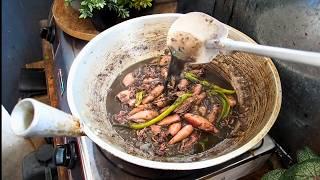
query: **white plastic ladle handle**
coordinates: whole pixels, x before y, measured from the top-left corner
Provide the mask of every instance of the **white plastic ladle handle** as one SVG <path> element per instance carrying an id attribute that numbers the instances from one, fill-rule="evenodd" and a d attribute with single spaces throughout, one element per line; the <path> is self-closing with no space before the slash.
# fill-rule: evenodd
<path id="1" fill-rule="evenodd" d="M 300 63 L 307 64 L 315 66 L 320 66 L 320 53 L 306 51 L 296 50 L 284 48 L 274 47 L 268 46 L 249 43 L 246 42 L 236 41 L 227 38 L 223 38 L 219 40 L 213 40 L 207 41 L 206 46 L 208 48 L 217 48 L 226 50 L 246 52 L 269 57 L 282 59 L 283 60 Z"/>

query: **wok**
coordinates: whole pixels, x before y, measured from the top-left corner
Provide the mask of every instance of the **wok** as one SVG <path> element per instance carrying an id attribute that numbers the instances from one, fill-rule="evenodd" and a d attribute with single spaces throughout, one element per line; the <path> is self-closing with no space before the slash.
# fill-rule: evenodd
<path id="1" fill-rule="evenodd" d="M 72 115 L 70 115 L 32 99 L 24 99 L 17 104 L 12 113 L 12 129 L 19 136 L 77 136 L 86 135 L 99 146 L 113 155 L 131 163 L 150 168 L 169 170 L 191 170 L 209 167 L 222 163 L 242 154 L 255 146 L 268 132 L 274 123 L 280 110 L 281 100 L 281 86 L 278 73 L 271 59 L 239 52 L 228 55 L 220 55 L 209 64 L 208 68 L 218 73 L 230 82 L 236 92 L 239 105 L 239 117 L 237 125 L 229 137 L 206 152 L 188 156 L 182 156 L 163 158 L 152 156 L 131 147 L 119 136 L 109 121 L 110 115 L 108 111 L 106 98 L 111 89 L 109 88 L 116 78 L 123 70 L 136 63 L 149 58 L 161 55 L 166 47 L 166 35 L 170 26 L 181 14 L 156 14 L 137 18 L 126 21 L 110 28 L 99 34 L 84 47 L 73 62 L 67 82 L 67 98 Z M 229 26 L 229 38 L 236 40 L 255 43 L 251 38 Z"/>

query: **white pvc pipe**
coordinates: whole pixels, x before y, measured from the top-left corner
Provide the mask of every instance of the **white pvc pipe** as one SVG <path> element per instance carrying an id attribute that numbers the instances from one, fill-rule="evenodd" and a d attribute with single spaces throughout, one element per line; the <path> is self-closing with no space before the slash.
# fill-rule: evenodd
<path id="1" fill-rule="evenodd" d="M 36 136 L 40 137 L 61 136 L 80 136 L 84 134 L 81 129 L 79 120 L 71 115 L 50 106 L 31 98 L 27 98 L 20 101 L 14 108 L 11 114 L 11 127 L 14 133 L 19 136 L 28 137 Z"/>
<path id="2" fill-rule="evenodd" d="M 238 41 L 235 41 L 227 38 L 223 38 L 218 41 L 208 41 L 207 44 L 206 44 L 208 48 L 221 48 L 225 50 L 238 51 L 246 52 L 265 56 L 298 63 L 307 64 L 315 66 L 320 66 L 320 53 L 306 51 L 296 50 L 284 48 L 261 45 Z"/>

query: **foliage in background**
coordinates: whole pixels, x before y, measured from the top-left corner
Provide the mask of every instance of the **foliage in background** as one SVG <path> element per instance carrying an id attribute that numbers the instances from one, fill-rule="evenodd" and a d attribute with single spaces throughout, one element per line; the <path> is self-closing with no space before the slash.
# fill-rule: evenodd
<path id="1" fill-rule="evenodd" d="M 80 6 L 81 4 L 81 6 L 79 10 L 80 14 L 79 18 L 83 18 L 92 17 L 93 15 L 93 11 L 96 10 L 100 10 L 106 7 L 111 11 L 117 12 L 118 16 L 118 17 L 125 18 L 129 17 L 130 15 L 129 8 L 133 8 L 139 10 L 143 8 L 151 7 L 152 6 L 151 2 L 153 1 L 151 0 L 81 0 Z M 74 0 L 65 0 L 65 3 L 69 5 Z"/>
<path id="2" fill-rule="evenodd" d="M 273 170 L 265 174 L 262 178 L 262 180 L 301 180 L 299 179 L 306 180 L 320 180 L 320 157 L 316 154 L 310 149 L 310 148 L 306 147 L 302 150 L 298 151 L 297 156 L 297 164 L 296 164 L 292 166 L 288 169 L 279 169 Z"/>

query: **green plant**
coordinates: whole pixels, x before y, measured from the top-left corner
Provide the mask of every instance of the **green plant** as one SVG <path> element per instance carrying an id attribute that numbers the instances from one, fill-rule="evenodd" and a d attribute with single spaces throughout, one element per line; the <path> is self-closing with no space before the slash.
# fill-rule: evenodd
<path id="1" fill-rule="evenodd" d="M 143 8 L 151 7 L 152 6 L 151 2 L 153 1 L 151 0 L 81 0 L 80 6 L 81 4 L 81 6 L 79 10 L 80 14 L 79 18 L 83 18 L 92 17 L 93 15 L 93 11 L 96 10 L 100 10 L 106 7 L 111 11 L 117 12 L 118 16 L 118 17 L 125 18 L 129 17 L 130 15 L 129 8 L 133 8 L 139 10 Z M 65 0 L 66 5 L 70 5 L 70 3 L 74 0 Z"/>
<path id="2" fill-rule="evenodd" d="M 297 164 L 296 164 L 292 166 L 288 169 L 279 169 L 273 170 L 265 174 L 262 178 L 262 180 L 315 180 L 320 180 L 320 157 L 316 154 L 310 149 L 310 148 L 306 147 L 302 150 L 298 151 L 297 156 Z"/>

